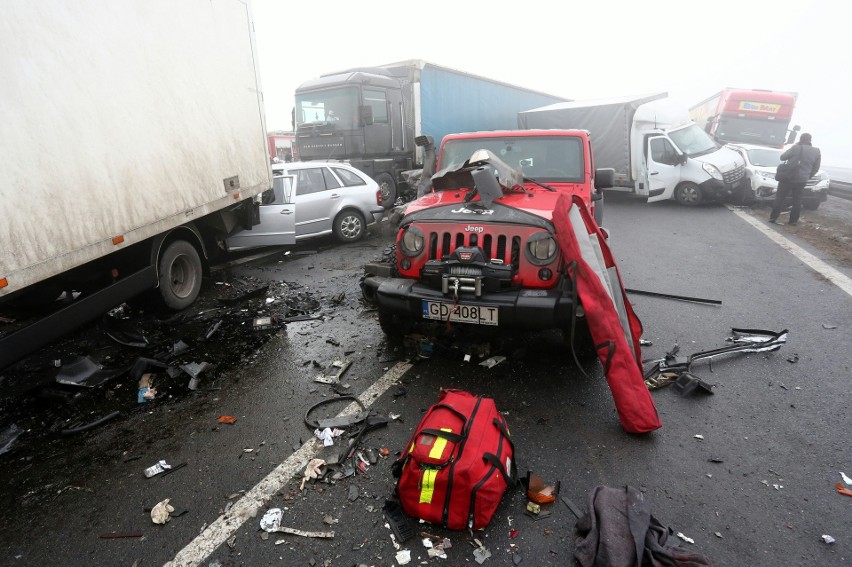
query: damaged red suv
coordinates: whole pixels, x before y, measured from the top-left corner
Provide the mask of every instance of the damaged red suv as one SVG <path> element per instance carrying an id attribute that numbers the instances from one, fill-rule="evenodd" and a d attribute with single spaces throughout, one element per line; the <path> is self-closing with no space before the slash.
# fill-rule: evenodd
<path id="1" fill-rule="evenodd" d="M 553 212 L 559 198 L 566 194 L 578 196 L 600 225 L 602 214 L 602 189 L 613 185 L 612 169 L 594 170 L 590 134 L 580 130 L 522 130 L 452 134 L 444 138 L 435 166 L 430 166 L 430 145 L 418 198 L 408 204 L 400 223 L 395 245 L 386 261 L 366 265 L 362 288 L 366 300 L 377 307 L 381 326 L 388 335 L 400 335 L 415 325 L 438 328 L 456 324 L 536 330 L 560 329 L 572 334 L 575 341 L 589 341 L 588 332 L 570 272 L 572 258 L 564 258 L 554 234 Z"/>

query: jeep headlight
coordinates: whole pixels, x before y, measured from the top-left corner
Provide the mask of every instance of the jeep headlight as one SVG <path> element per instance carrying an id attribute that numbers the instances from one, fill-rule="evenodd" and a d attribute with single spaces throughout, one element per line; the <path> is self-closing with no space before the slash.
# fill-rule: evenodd
<path id="1" fill-rule="evenodd" d="M 401 239 L 400 240 L 401 250 L 404 255 L 412 257 L 418 255 L 423 251 L 425 240 L 422 230 L 415 226 L 408 226 L 405 230 Z"/>
<path id="2" fill-rule="evenodd" d="M 528 260 L 535 265 L 545 265 L 554 261 L 556 257 L 558 249 L 557 243 L 551 234 L 542 232 L 534 234 L 529 238 L 526 248 L 526 255 Z"/>
<path id="3" fill-rule="evenodd" d="M 709 163 L 702 163 L 702 167 L 706 173 L 716 180 L 723 181 L 723 176 L 719 169 L 715 166 Z"/>

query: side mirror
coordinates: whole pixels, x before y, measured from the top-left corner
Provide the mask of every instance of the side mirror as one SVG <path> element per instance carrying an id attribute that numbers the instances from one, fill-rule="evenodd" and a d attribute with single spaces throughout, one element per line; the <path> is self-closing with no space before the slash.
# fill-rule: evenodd
<path id="1" fill-rule="evenodd" d="M 797 126 L 792 130 L 790 131 L 786 140 L 785 144 L 789 145 L 795 143 L 797 137 L 798 131 L 801 128 Z"/>
<path id="2" fill-rule="evenodd" d="M 361 123 L 366 126 L 367 125 L 372 125 L 374 122 L 372 107 L 368 105 L 364 105 L 359 107 L 360 114 L 361 118 Z"/>
<path id="3" fill-rule="evenodd" d="M 682 153 L 678 153 L 677 156 L 678 156 L 678 160 L 676 164 L 677 165 L 684 165 L 686 164 L 688 160 L 688 156 L 686 154 Z"/>
<path id="4" fill-rule="evenodd" d="M 597 190 L 611 188 L 614 186 L 615 178 L 615 172 L 614 168 L 600 168 L 595 170 L 595 177 L 594 186 Z"/>

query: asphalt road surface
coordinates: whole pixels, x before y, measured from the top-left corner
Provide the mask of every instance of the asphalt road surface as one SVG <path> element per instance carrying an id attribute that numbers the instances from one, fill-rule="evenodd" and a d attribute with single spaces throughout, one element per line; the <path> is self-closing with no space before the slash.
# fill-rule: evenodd
<path id="1" fill-rule="evenodd" d="M 694 373 L 713 386 L 714 395 L 682 397 L 669 386 L 652 393 L 664 427 L 646 436 L 628 435 L 619 426 L 611 395 L 597 362 L 578 369 L 556 333 L 509 336 L 489 347 L 462 337 L 422 360 L 408 342 L 384 337 L 372 312 L 361 303 L 358 281 L 363 263 L 375 259 L 392 240 L 389 230 L 378 231 L 362 243 L 340 247 L 323 240 L 301 246 L 302 255 L 279 252 L 236 264 L 216 274 L 205 293 L 212 294 L 226 282 L 284 282 L 317 298 L 316 320 L 294 322 L 249 345 L 229 334 L 211 338 L 221 352 L 234 352 L 192 392 L 179 388 L 80 435 L 60 435 L 47 417 L 31 416 L 13 447 L 0 457 L 2 508 L 0 563 L 8 565 L 397 565 L 397 552 L 380 510 L 394 488 L 390 464 L 441 388 L 459 388 L 494 398 L 510 425 L 519 468 L 561 485 L 560 495 L 585 509 L 589 493 L 597 486 L 633 486 L 642 492 L 655 519 L 695 541 L 681 546 L 706 555 L 714 565 L 848 565 L 852 556 L 852 499 L 835 491 L 842 470 L 852 477 L 852 453 L 849 448 L 852 305 L 850 271 L 808 244 L 752 215 L 717 205 L 690 209 L 667 203 L 649 205 L 625 196 L 608 196 L 604 223 L 627 288 L 721 300 L 721 305 L 703 305 L 635 294 L 630 297 L 644 328 L 643 358 L 660 358 L 677 344 L 682 355 L 724 346 L 734 327 L 789 330 L 788 342 L 777 352 L 732 356 L 694 366 Z M 310 481 L 300 490 L 303 466 L 322 449 L 303 420 L 308 407 L 335 396 L 335 392 L 356 396 L 379 415 L 399 417 L 363 436 L 360 448 L 391 451 L 365 471 L 328 483 Z M 549 506 L 550 516 L 536 520 L 524 514 L 526 499 L 521 489 L 508 492 L 486 530 L 474 534 L 492 554 L 484 565 L 572 565 L 576 518 L 560 500 Z M 451 538 L 448 559 L 429 559 L 419 536 L 404 543 L 413 564 L 476 565 L 471 534 L 414 524 L 414 529 Z M 307 531 L 334 532 L 333 539 L 261 532 L 259 521 L 269 507 L 283 509 L 283 526 Z M 351 361 L 337 388 L 314 380 L 335 359 Z M 168 497 L 179 514 L 164 525 L 154 525 L 147 510 Z M 161 459 L 185 467 L 147 480 L 141 471 Z M 102 387 L 114 397 L 136 397 L 135 384 L 125 380 Z M 322 408 L 329 417 L 348 408 L 347 398 Z M 476 364 L 491 354 L 508 357 L 492 369 Z M 232 425 L 217 422 L 222 415 L 237 417 Z"/>

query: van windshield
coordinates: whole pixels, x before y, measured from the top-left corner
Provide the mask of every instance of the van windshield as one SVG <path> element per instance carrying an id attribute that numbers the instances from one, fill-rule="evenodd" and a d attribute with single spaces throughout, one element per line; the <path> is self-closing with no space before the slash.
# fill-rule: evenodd
<path id="1" fill-rule="evenodd" d="M 668 132 L 669 137 L 683 153 L 690 157 L 694 157 L 712 152 L 716 150 L 720 147 L 707 133 L 695 124 L 690 124 L 689 126 Z"/>

